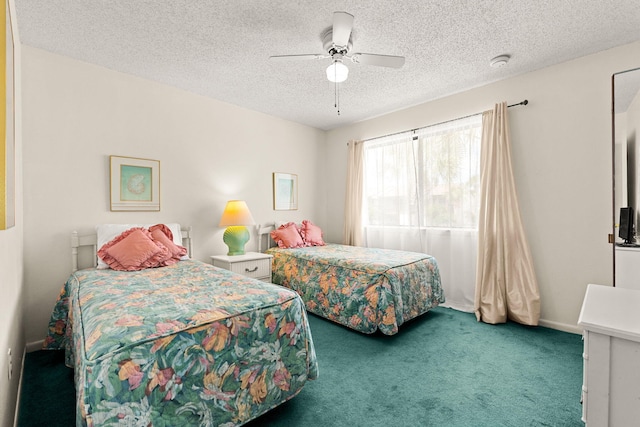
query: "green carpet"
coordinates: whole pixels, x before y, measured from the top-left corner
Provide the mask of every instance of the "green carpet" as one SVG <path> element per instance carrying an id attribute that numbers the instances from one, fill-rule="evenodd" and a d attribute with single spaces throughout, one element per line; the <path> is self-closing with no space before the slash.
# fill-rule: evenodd
<path id="1" fill-rule="evenodd" d="M 527 327 L 516 324 L 490 325 L 476 322 L 475 315 L 438 307 L 424 316 L 402 326 L 396 336 L 363 335 L 310 314 L 310 321 L 320 368 L 320 377 L 315 381 L 308 382 L 298 396 L 251 422 L 246 426 L 350 426 L 461 426 L 486 427 L 511 426 L 581 426 L 582 342 L 580 336 L 540 327 Z M 73 371 L 64 367 L 61 352 L 41 352 L 27 353 L 22 391 L 19 426 L 72 426 L 74 413 Z"/>

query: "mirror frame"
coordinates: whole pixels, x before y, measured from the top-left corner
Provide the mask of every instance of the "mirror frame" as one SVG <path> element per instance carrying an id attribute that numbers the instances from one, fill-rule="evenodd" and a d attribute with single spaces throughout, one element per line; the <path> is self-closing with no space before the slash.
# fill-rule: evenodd
<path id="1" fill-rule="evenodd" d="M 616 142 L 615 122 L 616 124 L 615 101 L 615 78 L 618 73 L 614 73 L 611 77 L 611 156 L 611 178 L 612 182 L 611 205 L 611 212 L 612 218 L 611 227 L 611 234 L 609 237 L 609 242 L 612 246 L 612 259 L 613 273 L 612 286 L 616 287 L 616 258 L 615 254 L 616 242 L 616 217 L 615 213 L 616 207 L 616 190 L 615 167 L 615 160 L 616 154 L 615 150 Z"/>
<path id="2" fill-rule="evenodd" d="M 616 192 L 616 169 L 615 167 L 616 161 L 616 88 L 615 81 L 617 76 L 632 72 L 640 72 L 640 67 L 630 69 L 614 73 L 611 77 L 611 138 L 612 150 L 611 154 L 612 188 L 611 200 L 612 212 L 612 233 L 610 236 L 609 241 L 612 245 L 613 275 L 613 286 L 616 287 L 616 243 L 617 231 Z M 637 225 L 638 221 L 635 221 L 639 213 L 635 212 L 636 217 L 633 222 Z M 640 93 L 640 87 L 639 85 L 637 93 Z"/>

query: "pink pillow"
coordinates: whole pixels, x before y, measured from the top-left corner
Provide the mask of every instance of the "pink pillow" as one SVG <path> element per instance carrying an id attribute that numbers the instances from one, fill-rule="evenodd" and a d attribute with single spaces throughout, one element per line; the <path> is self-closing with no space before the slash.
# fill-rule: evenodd
<path id="1" fill-rule="evenodd" d="M 315 225 L 311 221 L 303 220 L 301 230 L 300 228 L 300 233 L 306 246 L 324 246 L 323 235 L 321 228 Z"/>
<path id="2" fill-rule="evenodd" d="M 125 271 L 133 271 L 156 267 L 171 258 L 171 252 L 164 246 L 160 243 L 154 242 L 149 231 L 141 227 L 135 227 L 124 232 L 100 248 L 98 255 L 111 269 Z"/>
<path id="3" fill-rule="evenodd" d="M 288 222 L 290 223 L 284 224 L 277 229 L 271 232 L 270 234 L 273 240 L 277 243 L 279 248 L 293 248 L 304 247 L 304 243 L 300 234 L 294 222 Z"/>
<path id="4" fill-rule="evenodd" d="M 158 242 L 169 250 L 171 254 L 170 258 L 161 264 L 161 266 L 166 266 L 174 264 L 187 254 L 187 250 L 185 247 L 177 245 L 173 242 L 173 235 L 169 227 L 164 224 L 159 224 L 149 227 L 149 231 L 153 240 Z"/>

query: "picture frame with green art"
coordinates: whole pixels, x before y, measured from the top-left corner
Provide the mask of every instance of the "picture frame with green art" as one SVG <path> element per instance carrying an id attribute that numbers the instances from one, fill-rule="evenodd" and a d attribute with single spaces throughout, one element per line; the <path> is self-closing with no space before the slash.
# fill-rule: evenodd
<path id="1" fill-rule="evenodd" d="M 298 210 L 298 178 L 296 174 L 282 173 L 273 172 L 273 210 Z"/>
<path id="2" fill-rule="evenodd" d="M 160 211 L 160 162 L 156 160 L 115 156 L 110 156 L 110 191 L 111 201 L 110 205 L 111 211 Z"/>

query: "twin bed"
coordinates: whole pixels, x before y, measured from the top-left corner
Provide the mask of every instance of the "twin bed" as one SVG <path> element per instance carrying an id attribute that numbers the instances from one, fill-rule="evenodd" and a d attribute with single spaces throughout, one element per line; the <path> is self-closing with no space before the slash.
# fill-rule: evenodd
<path id="1" fill-rule="evenodd" d="M 105 240 L 96 235 L 72 238 L 73 272 L 62 289 L 52 314 L 44 349 L 65 349 L 67 365 L 75 369 L 77 426 L 119 425 L 170 426 L 234 426 L 244 424 L 297 395 L 306 382 L 318 376 L 318 366 L 306 310 L 363 333 L 395 334 L 403 323 L 426 312 L 444 301 L 437 262 L 425 254 L 320 243 L 296 248 L 269 247 L 266 252 L 273 255 L 272 285 L 184 257 L 165 266 L 128 271 L 94 267 L 78 270 L 78 248 L 91 245 L 94 255 Z M 174 229 L 173 240 L 191 248 L 189 230 Z M 272 231 L 272 227 L 260 230 L 262 234 Z"/>
<path id="2" fill-rule="evenodd" d="M 317 377 L 317 361 L 304 305 L 298 295 L 290 290 L 243 276 L 197 261 L 188 259 L 166 266 L 135 271 L 89 268 L 73 272 L 62 289 L 51 318 L 45 349 L 66 349 L 66 363 L 75 369 L 77 426 L 127 425 L 154 426 L 229 426 L 242 425 L 295 396 L 307 381 Z M 84 243 L 97 247 L 94 237 L 74 239 L 73 254 Z"/>
<path id="3" fill-rule="evenodd" d="M 370 334 L 378 331 L 387 335 L 396 334 L 402 324 L 425 313 L 445 300 L 437 264 L 433 257 L 423 254 L 400 251 L 327 244 L 328 245 L 289 249 L 271 248 L 266 252 L 273 255 L 272 270 L 272 282 L 292 289 L 299 293 L 305 303 L 307 311 L 363 333 Z"/>
<path id="4" fill-rule="evenodd" d="M 316 236 L 302 247 L 281 247 L 286 245 L 271 247 L 272 239 L 268 239 L 266 254 L 272 254 L 272 282 L 294 290 L 303 298 L 307 311 L 365 334 L 370 334 L 378 331 L 387 335 L 396 334 L 402 324 L 425 313 L 445 301 L 437 261 L 432 256 L 422 253 L 350 246 L 326 243 Z M 260 245 L 264 240 L 265 235 L 271 237 L 274 227 L 260 228 Z"/>

